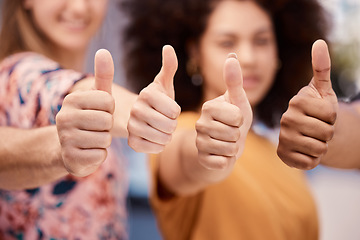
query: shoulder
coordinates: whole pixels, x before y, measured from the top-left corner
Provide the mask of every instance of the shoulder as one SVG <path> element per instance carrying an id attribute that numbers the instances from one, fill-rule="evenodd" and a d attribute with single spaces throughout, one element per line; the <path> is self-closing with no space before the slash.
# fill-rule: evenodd
<path id="1" fill-rule="evenodd" d="M 14 66 L 28 66 L 28 65 L 32 67 L 36 66 L 40 67 L 45 65 L 46 66 L 59 66 L 59 64 L 43 55 L 33 52 L 20 52 L 22 53 L 17 53 L 9 56 L 3 60 L 0 64 L 1 69 L 2 68 Z"/>
<path id="2" fill-rule="evenodd" d="M 70 69 L 66 69 L 62 68 L 60 64 L 53 60 L 45 56 L 38 53 L 32 52 L 23 52 L 21 53 L 14 54 L 4 59 L 0 64 L 0 77 L 7 79 L 12 79 L 13 84 L 15 82 L 20 86 L 36 83 L 41 84 L 47 84 L 48 87 L 65 84 L 68 85 L 72 85 L 79 80 L 83 79 L 85 77 L 84 74 Z"/>
<path id="3" fill-rule="evenodd" d="M 59 64 L 52 60 L 40 54 L 32 52 L 23 52 L 21 53 L 14 54 L 4 59 L 0 64 L 0 73 L 5 74 L 9 76 L 14 75 L 18 78 L 20 77 L 32 75 L 38 76 L 50 71 L 56 70 L 61 68 Z"/>

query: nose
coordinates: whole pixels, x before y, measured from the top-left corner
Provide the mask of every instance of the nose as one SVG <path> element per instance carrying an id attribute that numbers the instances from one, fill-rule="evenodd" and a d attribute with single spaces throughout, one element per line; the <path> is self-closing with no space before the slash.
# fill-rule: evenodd
<path id="1" fill-rule="evenodd" d="M 238 57 L 238 59 L 242 67 L 249 66 L 251 66 L 255 61 L 255 50 L 253 45 L 249 42 L 243 42 L 239 45 L 238 50 L 236 53 Z"/>
<path id="2" fill-rule="evenodd" d="M 87 5 L 88 0 L 68 0 L 68 9 L 72 11 L 75 14 L 81 14 L 86 13 L 88 4 Z"/>

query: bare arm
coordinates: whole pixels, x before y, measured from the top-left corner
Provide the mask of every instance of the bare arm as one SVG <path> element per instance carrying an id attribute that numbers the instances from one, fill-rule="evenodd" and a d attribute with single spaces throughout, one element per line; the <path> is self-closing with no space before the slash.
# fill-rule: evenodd
<path id="1" fill-rule="evenodd" d="M 309 85 L 305 87 L 290 101 L 288 110 L 284 114 L 281 121 L 281 127 L 279 140 L 278 153 L 279 157 L 287 164 L 293 167 L 304 169 L 310 169 L 315 167 L 320 163 L 331 167 L 360 169 L 360 101 L 356 101 L 351 103 L 337 103 L 337 99 L 331 85 L 330 74 L 330 57 L 325 43 L 319 42 L 315 42 L 313 49 L 313 62 L 314 76 Z"/>
<path id="2" fill-rule="evenodd" d="M 332 88 L 330 76 L 331 63 L 327 45 L 324 41 L 317 41 L 313 44 L 312 53 L 313 77 L 308 86 L 303 87 L 290 101 L 288 109 L 283 115 L 281 121 L 279 141 L 277 152 L 279 157 L 289 166 L 307 170 L 312 169 L 322 162 L 327 151 L 330 150 L 330 142 L 334 135 L 336 118 L 337 118 L 338 105 L 337 98 Z"/>
<path id="3" fill-rule="evenodd" d="M 91 174 L 106 159 L 107 153 L 106 148 L 111 144 L 111 135 L 120 136 L 127 136 L 126 126 L 132 104 L 136 96 L 123 88 L 113 85 L 114 98 L 107 91 L 111 93 L 113 72 L 113 66 L 109 56 L 103 57 L 94 65 L 100 67 L 100 73 L 98 69 L 95 77 L 82 80 L 73 87 L 72 93 L 66 96 L 62 108 L 57 116 L 57 126 L 42 127 L 28 130 L 8 127 L 0 127 L 0 188 L 9 190 L 18 189 L 34 188 L 58 179 L 70 173 L 77 176 L 85 176 Z M 114 114 L 115 101 L 117 105 Z M 113 118 L 115 123 L 113 128 Z"/>
<path id="4" fill-rule="evenodd" d="M 335 126 L 335 133 L 333 138 L 328 144 L 328 150 L 327 152 L 321 161 L 322 164 L 327 165 L 332 167 L 345 168 L 355 168 L 360 169 L 360 105 L 360 101 L 356 101 L 352 103 L 339 103 L 339 109 Z"/>
<path id="5" fill-rule="evenodd" d="M 116 84 L 112 84 L 112 96 L 115 102 L 115 110 L 113 114 L 114 119 L 114 123 L 113 127 L 111 131 L 113 137 L 120 137 L 125 138 L 128 136 L 127 125 L 130 115 L 130 111 L 138 95 L 133 93 L 126 89 Z M 83 96 L 79 95 L 79 101 L 83 101 L 80 98 L 85 98 L 85 101 L 91 98 L 91 91 L 84 92 L 88 90 L 94 89 L 95 83 L 95 78 L 91 77 L 78 82 L 73 88 L 72 91 L 73 92 L 77 91 L 82 92 Z"/>
<path id="6" fill-rule="evenodd" d="M 186 195 L 194 193 L 213 183 L 221 181 L 229 175 L 237 158 L 241 155 L 244 146 L 244 142 L 252 120 L 252 111 L 242 87 L 242 78 L 239 63 L 235 58 L 227 59 L 224 70 L 224 77 L 229 90 L 223 95 L 204 104 L 201 116 L 193 130 L 179 129 L 172 134 L 175 125 L 174 118 L 170 114 L 166 114 L 166 110 L 172 109 L 175 114 L 177 109 L 175 103 L 171 97 L 171 91 L 164 91 L 166 85 L 172 85 L 173 72 L 167 76 L 161 71 L 153 83 L 143 90 L 134 106 L 129 123 L 129 143 L 135 150 L 156 153 L 161 152 L 158 157 L 159 177 L 161 184 L 169 191 L 178 195 Z M 176 58 L 171 51 L 164 51 L 164 60 L 163 69 Z M 152 119 L 160 119 L 152 124 Z"/>
<path id="7" fill-rule="evenodd" d="M 64 167 L 61 157 L 60 146 L 57 133 L 56 126 L 50 126 L 30 130 L 26 130 L 14 128 L 2 127 L 0 129 L 0 188 L 10 190 L 16 189 L 33 188 L 38 186 L 55 180 L 68 174 Z"/>
<path id="8" fill-rule="evenodd" d="M 74 86 L 73 92 L 65 97 L 61 110 L 56 117 L 56 121 L 61 147 L 61 153 L 65 168 L 73 175 L 81 177 L 86 176 L 94 172 L 105 160 L 107 156 L 107 148 L 110 146 L 113 136 L 120 137 L 118 136 L 127 137 L 127 123 L 132 105 L 136 98 L 136 95 L 120 87 L 113 84 L 114 68 L 113 61 L 110 53 L 105 50 L 99 50 L 95 56 L 95 76 L 82 81 Z"/>

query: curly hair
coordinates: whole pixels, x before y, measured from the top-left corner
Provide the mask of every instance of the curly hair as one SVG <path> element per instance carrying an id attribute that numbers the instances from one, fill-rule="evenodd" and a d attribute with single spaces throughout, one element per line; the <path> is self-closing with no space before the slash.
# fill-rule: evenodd
<path id="1" fill-rule="evenodd" d="M 129 85 L 133 87 L 135 91 L 139 91 L 150 83 L 161 68 L 161 50 L 164 44 L 173 45 L 180 63 L 174 81 L 176 100 L 183 110 L 195 111 L 200 105 L 202 100 L 202 88 L 192 84 L 191 79 L 186 70 L 186 64 L 189 59 L 187 44 L 191 41 L 198 42 L 207 27 L 207 20 L 218 2 L 222 0 L 123 0 L 122 5 L 123 10 L 128 16 L 130 21 L 124 30 L 123 46 L 125 59 L 124 66 Z M 328 20 L 324 10 L 316 0 L 253 0 L 267 12 L 273 21 L 277 42 L 279 57 L 282 65 L 277 74 L 272 87 L 256 108 L 256 117 L 270 127 L 278 126 L 280 117 L 286 109 L 290 98 L 296 94 L 300 88 L 308 84 L 312 75 L 310 50 L 314 41 L 320 38 L 326 40 L 328 28 Z"/>

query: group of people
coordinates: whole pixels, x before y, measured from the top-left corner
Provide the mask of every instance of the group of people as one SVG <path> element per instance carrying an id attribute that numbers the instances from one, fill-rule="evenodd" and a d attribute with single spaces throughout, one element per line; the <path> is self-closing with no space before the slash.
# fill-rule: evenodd
<path id="1" fill-rule="evenodd" d="M 4 0 L 0 39 L 0 239 L 127 239 L 126 208 L 127 177 L 123 157 L 115 153 L 111 145 L 112 137 L 125 137 L 134 150 L 149 154 L 151 169 L 151 201 L 162 236 L 167 239 L 318 239 L 319 233 L 316 207 L 301 169 L 311 169 L 320 163 L 341 168 L 359 168 L 357 140 L 360 106 L 356 99 L 351 103 L 339 103 L 331 85 L 330 73 L 331 69 L 330 56 L 326 42 L 328 26 L 322 7 L 317 1 L 297 0 L 166 0 L 122 0 L 120 6 L 130 20 L 123 32 L 124 66 L 127 80 L 135 93 L 113 83 L 114 64 L 110 53 L 102 48 L 95 55 L 94 74 L 82 73 L 88 44 L 101 25 L 107 10 L 108 0 Z M 278 149 L 272 139 L 279 139 Z"/>

